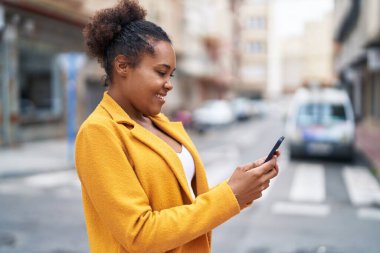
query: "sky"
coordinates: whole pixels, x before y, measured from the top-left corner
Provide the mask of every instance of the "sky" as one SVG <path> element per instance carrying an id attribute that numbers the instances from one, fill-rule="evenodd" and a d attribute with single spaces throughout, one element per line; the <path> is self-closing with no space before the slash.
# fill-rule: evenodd
<path id="1" fill-rule="evenodd" d="M 321 18 L 328 12 L 333 10 L 334 4 L 334 0 L 275 0 L 274 5 L 274 20 L 277 32 L 279 37 L 286 37 L 300 34 L 303 30 L 303 26 L 307 21 L 316 20 Z"/>

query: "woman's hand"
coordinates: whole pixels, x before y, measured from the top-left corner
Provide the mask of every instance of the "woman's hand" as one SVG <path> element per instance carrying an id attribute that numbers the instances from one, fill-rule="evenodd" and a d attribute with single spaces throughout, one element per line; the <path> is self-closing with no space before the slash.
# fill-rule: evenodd
<path id="1" fill-rule="evenodd" d="M 258 159 L 254 162 L 239 166 L 237 168 L 232 175 L 228 182 L 237 199 L 241 209 L 247 206 L 247 204 L 261 197 L 262 195 L 262 191 L 269 187 L 270 179 L 274 178 L 278 174 L 279 170 L 277 162 L 277 158 L 280 154 L 277 150 L 273 158 L 269 161 L 264 164 L 265 158 Z"/>

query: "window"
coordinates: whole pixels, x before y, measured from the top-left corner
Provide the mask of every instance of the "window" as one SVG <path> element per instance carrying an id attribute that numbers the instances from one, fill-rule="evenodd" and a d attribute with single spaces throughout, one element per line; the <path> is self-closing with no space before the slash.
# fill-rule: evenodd
<path id="1" fill-rule="evenodd" d="M 251 5 L 261 5 L 268 4 L 268 0 L 246 0 L 246 4 Z"/>
<path id="2" fill-rule="evenodd" d="M 297 120 L 299 126 L 322 125 L 329 125 L 346 121 L 347 117 L 346 112 L 344 106 L 339 104 L 317 103 L 309 103 L 311 104 L 306 104 L 300 107 Z"/>
<path id="3" fill-rule="evenodd" d="M 58 71 L 54 71 L 55 63 L 55 54 L 47 51 L 37 50 L 34 48 L 20 48 L 19 55 L 19 82 L 20 86 L 19 93 L 19 101 L 20 115 L 22 124 L 29 124 L 47 121 L 49 121 L 61 115 L 62 111 L 57 112 L 57 105 L 63 101 L 55 101 L 57 98 L 57 90 L 60 89 L 60 82 L 55 82 L 60 78 L 54 75 L 59 75 Z"/>
<path id="4" fill-rule="evenodd" d="M 265 65 L 247 65 L 241 68 L 241 74 L 244 79 L 250 79 L 261 80 L 265 80 L 266 78 L 267 71 Z"/>
<path id="5" fill-rule="evenodd" d="M 251 41 L 246 44 L 246 49 L 247 53 L 257 54 L 260 53 L 264 53 L 266 50 L 265 44 L 263 42 L 259 41 Z"/>
<path id="6" fill-rule="evenodd" d="M 249 17 L 247 20 L 247 21 L 246 25 L 248 29 L 258 30 L 262 30 L 266 28 L 266 22 L 265 18 L 261 17 Z"/>

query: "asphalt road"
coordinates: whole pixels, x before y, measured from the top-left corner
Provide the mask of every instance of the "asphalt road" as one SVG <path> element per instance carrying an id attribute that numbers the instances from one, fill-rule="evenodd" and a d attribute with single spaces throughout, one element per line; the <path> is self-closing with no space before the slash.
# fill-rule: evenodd
<path id="1" fill-rule="evenodd" d="M 279 160 L 281 172 L 261 199 L 232 219 L 214 230 L 213 245 L 213 252 L 220 253 L 374 253 L 380 253 L 380 207 L 378 203 L 380 191 L 379 183 L 371 174 L 359 154 L 352 163 L 321 160 L 306 160 L 290 161 L 287 154 L 286 144 L 281 148 L 282 154 Z M 82 209 L 80 186 L 74 170 L 32 175 L 21 177 L 0 179 L 0 253 L 70 253 L 89 252 Z M 281 111 L 282 104 L 273 104 L 270 109 L 268 116 L 234 124 L 225 128 L 215 129 L 201 135 L 196 133 L 191 134 L 204 162 L 211 187 L 229 177 L 237 165 L 251 161 L 266 155 L 279 136 L 283 134 L 283 125 L 281 113 L 270 113 Z"/>
<path id="2" fill-rule="evenodd" d="M 289 160 L 286 144 L 280 148 L 282 155 L 279 160 L 280 174 L 273 182 L 262 198 L 228 222 L 215 229 L 213 235 L 213 252 L 222 253 L 236 252 L 243 253 L 380 253 L 380 189 L 378 180 L 372 175 L 362 156 L 358 152 L 352 162 L 348 162 L 325 159 L 318 160 L 314 159 Z M 216 184 L 230 175 L 238 164 L 242 164 L 266 155 L 274 144 L 278 137 L 284 134 L 283 121 L 281 111 L 282 104 L 274 104 L 271 108 L 267 117 L 233 125 L 227 129 L 219 129 L 213 131 L 206 136 L 207 142 L 202 138 L 194 138 L 204 160 L 211 185 Z"/>

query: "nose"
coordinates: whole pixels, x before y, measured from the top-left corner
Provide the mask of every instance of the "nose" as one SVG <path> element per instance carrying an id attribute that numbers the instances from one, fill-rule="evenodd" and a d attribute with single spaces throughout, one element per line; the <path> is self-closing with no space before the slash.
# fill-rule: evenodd
<path id="1" fill-rule="evenodd" d="M 170 79 L 166 80 L 166 81 L 164 85 L 164 88 L 168 90 L 169 91 L 173 89 L 173 86 L 171 82 L 171 79 Z"/>

